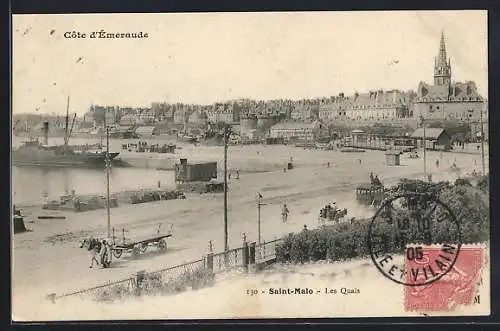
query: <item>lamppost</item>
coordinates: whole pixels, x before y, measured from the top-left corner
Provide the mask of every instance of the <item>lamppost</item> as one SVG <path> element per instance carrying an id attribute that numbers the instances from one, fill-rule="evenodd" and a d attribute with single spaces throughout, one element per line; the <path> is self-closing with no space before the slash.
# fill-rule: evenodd
<path id="1" fill-rule="evenodd" d="M 426 134 L 425 119 L 423 115 L 421 115 L 420 117 L 422 128 L 423 126 L 423 150 L 424 168 L 424 178 L 427 178 L 426 161 Z"/>

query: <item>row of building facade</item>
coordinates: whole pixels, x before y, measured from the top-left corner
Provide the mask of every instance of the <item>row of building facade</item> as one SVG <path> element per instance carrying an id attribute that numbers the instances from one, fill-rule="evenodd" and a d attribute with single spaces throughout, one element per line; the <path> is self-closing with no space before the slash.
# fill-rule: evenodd
<path id="1" fill-rule="evenodd" d="M 152 124 L 160 122 L 170 122 L 176 124 L 182 124 L 186 123 L 204 125 L 208 123 L 225 122 L 233 123 L 239 122 L 241 118 L 262 117 L 272 117 L 294 121 L 311 122 L 318 119 L 324 123 L 339 121 L 360 120 L 376 120 L 381 121 L 394 119 L 417 118 L 423 117 L 429 119 L 452 120 L 478 120 L 483 112 L 483 116 L 487 118 L 487 112 L 486 99 L 479 95 L 476 85 L 473 81 L 459 82 L 453 82 L 451 62 L 447 55 L 444 34 L 441 34 L 438 54 L 434 60 L 434 79 L 433 84 L 423 82 L 419 83 L 416 91 L 385 90 L 377 90 L 345 96 L 342 92 L 337 96 L 307 100 L 286 100 L 256 101 L 245 99 L 210 105 L 197 105 L 153 103 L 150 108 L 139 109 L 91 106 L 90 114 L 99 110 L 114 112 L 117 123 L 122 125 L 147 124 Z"/>

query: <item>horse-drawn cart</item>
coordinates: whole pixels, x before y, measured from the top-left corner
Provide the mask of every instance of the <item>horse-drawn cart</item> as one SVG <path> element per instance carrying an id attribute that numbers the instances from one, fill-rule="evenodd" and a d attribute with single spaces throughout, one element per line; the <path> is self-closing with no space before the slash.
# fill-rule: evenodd
<path id="1" fill-rule="evenodd" d="M 167 249 L 167 245 L 166 238 L 172 237 L 172 224 L 170 229 L 167 233 L 161 234 L 160 231 L 161 224 L 160 223 L 156 234 L 150 237 L 130 241 L 125 238 L 125 229 L 122 229 L 122 244 L 114 244 L 112 248 L 113 254 L 116 258 L 120 258 L 123 253 L 130 253 L 135 256 L 140 254 L 146 252 L 149 246 L 153 246 L 157 247 L 159 251 L 164 251 Z"/>
<path id="2" fill-rule="evenodd" d="M 333 222 L 337 223 L 342 222 L 347 214 L 347 209 L 339 209 L 330 205 L 326 206 L 320 210 L 320 214 L 318 218 L 319 223 L 322 224 Z"/>

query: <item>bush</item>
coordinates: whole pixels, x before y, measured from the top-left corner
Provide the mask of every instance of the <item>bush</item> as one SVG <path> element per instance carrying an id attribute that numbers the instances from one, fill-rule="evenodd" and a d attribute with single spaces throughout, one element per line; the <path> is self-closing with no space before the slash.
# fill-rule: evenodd
<path id="1" fill-rule="evenodd" d="M 105 287 L 93 294 L 93 299 L 97 301 L 112 301 L 138 295 L 168 294 L 177 293 L 184 291 L 189 287 L 196 289 L 202 288 L 213 284 L 215 274 L 211 271 L 204 268 L 200 268 L 193 270 L 186 270 L 181 274 L 168 279 L 165 281 L 161 273 L 157 272 L 144 275 L 144 278 L 141 282 L 139 288 L 134 288 L 127 285 L 129 284 L 119 284 L 109 287 Z"/>
<path id="2" fill-rule="evenodd" d="M 469 186 L 473 186 L 472 185 L 469 179 L 465 178 L 457 178 L 455 182 L 455 186 L 465 185 Z"/>
<path id="3" fill-rule="evenodd" d="M 214 280 L 214 275 L 212 271 L 204 268 L 200 268 L 193 270 L 187 270 L 178 276 L 164 280 L 160 272 L 147 275 L 140 285 L 140 293 L 144 295 L 162 293 L 162 294 L 177 293 L 184 291 L 189 287 L 193 289 L 198 289 L 212 284 Z"/>
<path id="4" fill-rule="evenodd" d="M 282 244 L 277 246 L 276 253 L 278 262 L 302 263 L 320 260 L 343 260 L 352 258 L 367 257 L 369 253 L 367 243 L 368 228 L 372 219 L 364 219 L 322 227 L 312 230 L 305 230 L 296 234 L 291 234 L 284 238 Z M 462 243 L 477 243 L 487 241 L 489 237 L 489 201 L 487 193 L 471 186 L 467 181 L 457 182 L 453 186 L 446 182 L 437 183 L 409 180 L 401 180 L 399 184 L 389 189 L 392 195 L 397 195 L 407 192 L 426 192 L 437 198 L 449 207 L 454 213 L 461 226 Z M 382 212 L 378 217 L 386 217 L 387 222 L 379 221 L 372 228 L 372 233 L 378 234 L 382 241 L 386 251 L 394 253 L 399 253 L 403 251 L 405 242 L 443 243 L 453 241 L 457 237 L 456 228 L 450 227 L 437 226 L 437 222 L 432 222 L 431 238 L 427 237 L 416 231 L 410 232 L 403 236 L 393 230 L 392 220 Z M 409 204 L 418 204 L 427 203 L 425 199 L 413 199 L 405 202 Z"/>
<path id="5" fill-rule="evenodd" d="M 477 187 L 483 191 L 485 192 L 489 192 L 489 174 L 488 174 L 484 176 L 481 176 L 479 180 L 478 179 Z"/>
<path id="6" fill-rule="evenodd" d="M 128 283 L 122 283 L 114 285 L 108 287 L 104 287 L 100 289 L 93 293 L 92 299 L 96 301 L 112 301 L 124 298 L 132 295 L 131 289 Z"/>

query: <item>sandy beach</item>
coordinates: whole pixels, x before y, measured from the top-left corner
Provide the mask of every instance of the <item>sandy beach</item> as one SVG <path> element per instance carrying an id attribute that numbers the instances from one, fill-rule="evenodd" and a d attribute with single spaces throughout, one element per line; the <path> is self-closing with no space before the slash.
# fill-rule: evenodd
<path id="1" fill-rule="evenodd" d="M 173 224 L 173 237 L 168 239 L 168 250 L 160 254 L 153 249 L 136 258 L 125 256 L 115 261 L 110 269 L 89 269 L 90 258 L 87 252 L 79 247 L 81 240 L 87 236 L 106 236 L 106 210 L 99 210 L 76 214 L 71 212 L 57 212 L 66 216 L 66 220 L 39 220 L 35 217 L 46 211 L 30 210 L 25 224 L 31 231 L 13 236 L 13 315 L 30 318 L 31 310 L 25 303 L 30 297 L 37 300 L 49 293 L 61 294 L 129 277 L 140 270 L 155 270 L 198 259 L 208 252 L 208 241 L 212 241 L 216 252 L 223 250 L 223 194 L 191 195 L 185 200 L 160 201 L 137 205 L 127 205 L 111 209 L 111 221 L 119 236 L 122 227 L 126 228 L 126 237 L 140 237 L 155 233 L 159 223 L 163 223 L 162 229 L 167 230 L 169 224 Z M 310 227 L 316 227 L 319 209 L 329 202 L 336 201 L 339 208 L 348 208 L 348 217 L 370 217 L 374 212 L 356 205 L 354 198 L 354 189 L 357 184 L 367 182 L 370 171 L 378 174 L 384 184 L 392 184 L 402 177 L 423 178 L 423 159 L 410 159 L 403 154 L 400 167 L 386 167 L 384 152 L 347 153 L 306 150 L 282 146 L 246 146 L 230 149 L 229 165 L 241 169 L 254 161 L 270 165 L 282 164 L 292 157 L 296 168 L 286 172 L 279 170 L 262 173 L 244 173 L 237 179 L 230 179 L 228 199 L 228 217 L 229 247 L 241 246 L 243 232 L 249 241 L 255 241 L 257 237 L 257 217 L 256 196 L 259 191 L 263 195 L 262 220 L 262 239 L 271 240 L 290 232 L 299 231 L 305 223 Z M 481 170 L 481 155 L 443 153 L 439 169 L 434 163 L 440 156 L 438 152 L 428 152 L 427 171 L 433 173 L 433 180 L 448 179 L 454 180 L 458 174 L 450 172 L 450 166 L 454 161 L 463 173 Z M 221 148 L 211 147 L 194 147 L 199 153 L 190 155 L 190 159 L 213 157 L 220 154 Z M 291 212 L 288 223 L 282 224 L 280 217 L 280 208 L 285 201 Z"/>

